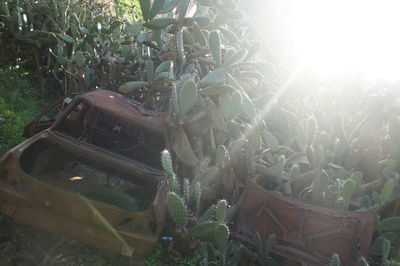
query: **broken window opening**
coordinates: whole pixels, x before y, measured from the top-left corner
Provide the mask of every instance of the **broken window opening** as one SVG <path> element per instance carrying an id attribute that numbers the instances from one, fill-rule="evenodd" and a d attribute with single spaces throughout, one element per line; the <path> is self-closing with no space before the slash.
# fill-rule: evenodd
<path id="1" fill-rule="evenodd" d="M 130 159 L 150 166 L 161 170 L 160 158 L 161 151 L 167 147 L 163 135 L 146 129 L 123 119 L 118 116 L 90 106 L 85 102 L 81 102 L 75 106 L 73 110 L 67 115 L 55 129 L 64 134 L 94 145 Z"/>
<path id="2" fill-rule="evenodd" d="M 146 209 L 153 202 L 156 192 L 156 183 L 148 178 L 135 175 L 122 170 L 103 165 L 90 159 L 70 152 L 43 140 L 39 140 L 32 145 L 22 154 L 20 162 L 22 168 L 26 173 L 43 182 L 73 193 L 81 195 L 89 199 L 101 202 L 128 211 L 138 211 Z"/>

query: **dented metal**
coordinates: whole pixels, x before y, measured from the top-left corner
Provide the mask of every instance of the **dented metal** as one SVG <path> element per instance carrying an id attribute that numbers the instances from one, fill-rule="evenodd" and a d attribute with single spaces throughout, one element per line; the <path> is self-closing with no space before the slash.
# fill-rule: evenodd
<path id="1" fill-rule="evenodd" d="M 159 155 L 161 150 L 169 146 L 164 118 L 160 114 L 145 112 L 131 101 L 116 93 L 108 91 L 96 91 L 84 94 L 75 94 L 73 102 L 61 99 L 51 108 L 44 111 L 26 128 L 25 134 L 32 137 L 9 151 L 0 160 L 0 208 L 3 213 L 25 223 L 44 230 L 75 239 L 109 252 L 134 257 L 140 257 L 150 252 L 157 241 L 164 226 L 165 212 L 165 197 L 168 190 L 167 182 L 159 164 Z M 45 117 L 53 112 L 53 117 Z"/>
<path id="2" fill-rule="evenodd" d="M 280 196 L 268 191 L 256 184 L 253 180 L 249 180 L 246 184 L 239 211 L 239 216 L 235 226 L 234 237 L 255 244 L 255 232 L 259 232 L 263 241 L 273 234 L 277 235 L 277 243 L 272 250 L 275 254 L 312 265 L 327 265 L 334 254 L 338 254 L 342 265 L 356 265 L 361 256 L 367 256 L 377 217 L 376 209 L 363 212 L 341 211 L 328 209 L 296 201 Z"/>

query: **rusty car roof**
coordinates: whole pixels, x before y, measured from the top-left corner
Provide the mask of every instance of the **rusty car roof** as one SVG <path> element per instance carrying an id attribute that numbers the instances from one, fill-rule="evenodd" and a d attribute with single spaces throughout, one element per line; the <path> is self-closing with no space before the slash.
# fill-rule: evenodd
<path id="1" fill-rule="evenodd" d="M 146 114 L 140 111 L 141 104 L 132 100 L 130 100 L 124 96 L 115 92 L 106 90 L 97 90 L 90 92 L 86 93 L 79 96 L 79 98 L 87 101 L 98 108 L 117 115 L 133 123 L 138 124 L 151 130 L 155 131 L 159 133 L 164 134 L 166 130 L 165 120 L 161 113 L 153 112 L 146 112 L 151 114 Z"/>

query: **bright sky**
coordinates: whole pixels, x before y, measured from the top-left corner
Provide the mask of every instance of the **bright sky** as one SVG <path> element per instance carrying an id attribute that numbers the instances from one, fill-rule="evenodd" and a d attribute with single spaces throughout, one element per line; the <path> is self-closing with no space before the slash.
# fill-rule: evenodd
<path id="1" fill-rule="evenodd" d="M 353 72 L 362 73 L 371 78 L 382 78 L 390 80 L 400 80 L 400 0 L 363 0 L 303 0 L 294 2 L 289 24 L 289 39 L 295 49 L 294 53 L 305 67 L 317 72 L 334 73 Z"/>

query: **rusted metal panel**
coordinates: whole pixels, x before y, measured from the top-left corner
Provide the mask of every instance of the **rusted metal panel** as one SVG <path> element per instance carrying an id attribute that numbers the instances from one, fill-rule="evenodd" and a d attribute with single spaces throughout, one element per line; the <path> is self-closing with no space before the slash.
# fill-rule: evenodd
<path id="1" fill-rule="evenodd" d="M 342 211 L 327 209 L 289 199 L 270 192 L 250 180 L 245 187 L 235 231 L 234 236 L 242 240 L 255 244 L 254 233 L 258 231 L 264 241 L 272 234 L 277 234 L 277 243 L 272 252 L 299 262 L 305 262 L 309 265 L 326 265 L 334 254 L 338 254 L 343 265 L 356 265 L 360 256 L 367 256 L 368 250 L 372 237 L 377 217 L 376 209 L 363 212 Z"/>
<path id="2" fill-rule="evenodd" d="M 98 90 L 81 95 L 78 99 L 80 98 L 90 102 L 90 104 L 106 111 L 110 113 L 115 114 L 121 117 L 142 127 L 147 128 L 162 134 L 166 134 L 166 126 L 165 119 L 163 118 L 161 113 L 154 112 L 147 110 L 139 103 L 135 101 L 127 99 L 126 97 L 114 92 L 105 90 Z"/>

